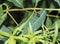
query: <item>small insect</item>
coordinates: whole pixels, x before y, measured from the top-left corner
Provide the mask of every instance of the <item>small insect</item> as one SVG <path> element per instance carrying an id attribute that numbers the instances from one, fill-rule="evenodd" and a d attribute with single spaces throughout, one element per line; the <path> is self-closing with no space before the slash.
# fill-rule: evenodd
<path id="1" fill-rule="evenodd" d="M 38 12 L 36 16 L 39 17 L 40 17 L 40 14 Z"/>
<path id="2" fill-rule="evenodd" d="M 14 35 L 18 36 L 23 32 L 18 30 L 16 34 Z"/>

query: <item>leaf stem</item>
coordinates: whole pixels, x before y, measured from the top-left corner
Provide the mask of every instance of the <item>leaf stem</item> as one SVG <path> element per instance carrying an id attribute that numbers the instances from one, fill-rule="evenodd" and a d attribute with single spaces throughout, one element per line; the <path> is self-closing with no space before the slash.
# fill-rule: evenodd
<path id="1" fill-rule="evenodd" d="M 49 17 L 60 18 L 60 16 L 55 15 L 57 16 L 54 15 L 50 15 L 48 14 L 45 16 Z"/>
<path id="2" fill-rule="evenodd" d="M 22 11 L 33 10 L 42 10 L 44 8 L 25 8 L 21 9 L 11 9 L 7 11 Z M 49 10 L 60 11 L 60 7 L 59 9 L 53 9 L 45 8 L 45 10 Z M 5 11 L 6 11 L 6 10 L 5 9 Z"/>
<path id="3" fill-rule="evenodd" d="M 17 25 L 19 24 L 17 22 L 9 12 L 7 12 L 8 14 L 15 23 Z"/>

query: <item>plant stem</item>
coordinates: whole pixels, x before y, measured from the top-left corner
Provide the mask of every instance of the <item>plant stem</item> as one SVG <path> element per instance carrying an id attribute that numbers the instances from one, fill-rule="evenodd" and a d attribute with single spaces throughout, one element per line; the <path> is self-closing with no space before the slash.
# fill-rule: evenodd
<path id="1" fill-rule="evenodd" d="M 32 10 L 36 9 L 34 10 L 42 10 L 44 8 L 24 8 L 22 9 L 11 9 L 8 11 L 23 11 Z M 60 7 L 59 9 L 53 9 L 45 8 L 45 10 L 49 10 L 60 11 Z"/>
<path id="2" fill-rule="evenodd" d="M 17 25 L 18 25 L 17 21 L 14 19 L 12 15 L 8 12 L 8 14 L 15 23 Z"/>
<path id="3" fill-rule="evenodd" d="M 45 16 L 49 17 L 60 18 L 60 16 L 55 15 L 57 16 L 54 15 L 50 15 L 48 14 Z"/>

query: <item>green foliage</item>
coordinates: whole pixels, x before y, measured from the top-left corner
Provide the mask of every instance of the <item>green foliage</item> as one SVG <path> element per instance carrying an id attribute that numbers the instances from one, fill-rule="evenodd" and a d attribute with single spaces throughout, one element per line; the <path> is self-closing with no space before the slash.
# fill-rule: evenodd
<path id="1" fill-rule="evenodd" d="M 60 0 L 55 0 L 59 5 L 60 7 Z"/>
<path id="2" fill-rule="evenodd" d="M 32 0 L 33 5 L 36 7 L 38 4 L 38 2 L 41 0 Z"/>
<path id="3" fill-rule="evenodd" d="M 48 29 L 51 25 L 52 27 L 52 22 L 50 18 L 48 17 L 47 16 L 46 26 Z"/>
<path id="4" fill-rule="evenodd" d="M 7 0 L 7 1 L 5 1 L 5 3 L 0 4 L 0 40 L 4 41 L 4 44 L 37 44 L 38 43 L 40 44 L 42 43 L 42 44 L 56 44 L 56 41 L 58 44 L 60 44 L 59 41 L 60 41 L 60 31 L 59 31 L 60 29 L 59 28 L 60 28 L 60 17 L 59 14 L 60 14 L 59 10 L 60 11 L 60 9 L 58 9 L 58 6 L 56 10 L 55 1 L 58 4 L 59 8 L 60 8 L 60 0 L 51 0 L 49 1 L 49 0 L 46 0 L 46 1 L 45 0 L 30 0 L 31 1 L 25 2 L 25 0 Z M 17 18 L 17 16 L 19 17 L 18 15 L 23 15 L 24 16 L 23 19 L 17 19 L 19 21 L 19 23 L 16 20 L 15 18 Z M 23 13 L 23 14 L 18 14 L 18 15 L 17 14 L 13 14 L 13 11 L 18 11 L 19 13 Z M 58 13 L 55 15 L 54 14 L 51 14 L 52 11 L 58 11 Z M 25 9 L 26 3 L 27 3 L 27 6 L 29 5 L 29 7 L 32 7 L 33 6 L 33 8 L 28 8 L 27 7 Z M 12 19 L 12 20 L 8 20 L 7 22 L 6 19 L 9 19 L 9 18 Z M 6 24 L 4 24 L 6 20 Z M 10 6 L 12 4 L 13 6 Z M 18 26 L 15 26 L 15 24 Z M 16 17 L 15 15 L 17 15 Z M 6 24 L 8 24 L 8 26 Z M 29 2 L 32 1 L 32 2 Z M 11 22 L 14 22 L 14 23 Z M 10 13 L 12 13 L 10 14 Z M 7 16 L 7 15 L 9 15 Z M 10 17 L 8 18 L 8 17 Z M 20 20 L 22 20 L 20 21 Z M 8 21 L 10 21 L 8 22 Z M 11 23 L 9 24 L 9 23 Z M 14 24 L 14 23 L 16 23 Z M 46 2 L 47 2 L 47 3 Z M 8 3 L 9 3 L 9 4 Z M 32 3 L 32 4 L 31 4 Z M 5 7 L 6 6 L 6 7 Z M 20 9 L 21 8 L 21 9 Z M 14 12 L 15 13 L 15 12 Z M 51 14 L 51 15 L 50 14 Z M 13 20 L 13 21 L 12 21 Z M 40 43 L 39 43 L 40 42 Z"/>
<path id="5" fill-rule="evenodd" d="M 12 36 L 3 44 L 16 44 L 16 42 Z"/>
<path id="6" fill-rule="evenodd" d="M 18 7 L 24 8 L 23 7 L 23 1 L 25 0 L 7 0 L 9 1 L 16 5 Z"/>
<path id="7" fill-rule="evenodd" d="M 45 8 L 46 6 L 46 2 L 44 0 L 41 7 L 41 8 Z"/>
<path id="8" fill-rule="evenodd" d="M 33 16 L 26 24 L 23 30 L 24 30 L 23 34 L 24 33 L 28 30 L 25 29 L 28 29 L 29 25 L 29 22 L 31 22 L 32 27 L 35 32 L 38 28 L 39 30 L 39 28 L 42 24 L 43 23 L 44 23 L 46 15 L 46 11 L 44 10 L 39 11 L 38 13 L 35 13 L 37 14 Z"/>
<path id="9" fill-rule="evenodd" d="M 4 13 L 4 12 L 1 4 L 0 7 L 0 26 L 2 24 L 5 19 L 7 15 L 8 14 Z"/>
<path id="10" fill-rule="evenodd" d="M 60 41 L 60 31 L 58 34 L 57 40 Z"/>
<path id="11" fill-rule="evenodd" d="M 51 3 L 50 6 L 51 10 L 53 8 L 55 8 L 54 4 Z M 53 12 L 51 11 L 50 11 L 48 12 Z"/>

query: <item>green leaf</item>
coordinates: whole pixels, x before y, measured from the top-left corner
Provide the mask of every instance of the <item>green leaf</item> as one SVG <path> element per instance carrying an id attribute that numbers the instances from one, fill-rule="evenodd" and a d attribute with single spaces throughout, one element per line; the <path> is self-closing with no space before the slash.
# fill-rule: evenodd
<path id="1" fill-rule="evenodd" d="M 13 33 L 14 36 L 17 32 L 18 31 L 22 31 L 23 27 L 25 26 L 26 22 L 24 23 L 18 27 L 17 26 Z"/>
<path id="2" fill-rule="evenodd" d="M 54 9 L 55 7 L 53 3 L 50 4 L 50 9 Z M 52 10 L 49 10 L 49 12 L 52 12 Z"/>
<path id="3" fill-rule="evenodd" d="M 36 7 L 38 4 L 38 2 L 41 0 L 32 0 L 33 5 Z"/>
<path id="4" fill-rule="evenodd" d="M 24 18 L 22 20 L 19 25 L 20 25 L 25 22 L 26 22 L 27 19 L 31 16 L 32 12 L 26 11 L 25 14 Z"/>
<path id="5" fill-rule="evenodd" d="M 60 13 L 60 10 L 57 12 Z"/>
<path id="6" fill-rule="evenodd" d="M 35 44 L 35 41 L 34 43 L 31 39 L 31 42 L 30 40 L 28 44 Z"/>
<path id="7" fill-rule="evenodd" d="M 4 40 L 5 37 L 0 35 L 0 40 Z"/>
<path id="8" fill-rule="evenodd" d="M 52 2 L 50 5 L 50 8 L 55 8 L 54 4 Z"/>
<path id="9" fill-rule="evenodd" d="M 41 8 L 45 8 L 46 6 L 46 2 L 44 0 L 41 6 Z"/>
<path id="10" fill-rule="evenodd" d="M 46 27 L 48 28 L 52 26 L 52 22 L 50 18 L 48 16 L 46 22 Z"/>
<path id="11" fill-rule="evenodd" d="M 0 7 L 0 19 L 3 14 L 3 9 L 1 4 Z"/>
<path id="12" fill-rule="evenodd" d="M 56 21 L 59 29 L 60 27 L 60 19 L 58 19 L 51 25 L 52 26 L 47 29 L 51 29 L 50 30 L 55 28 L 54 25 L 55 27 L 55 23 Z"/>
<path id="13" fill-rule="evenodd" d="M 11 37 L 4 43 L 7 44 L 16 44 L 16 39 L 15 41 L 13 37 Z"/>
<path id="14" fill-rule="evenodd" d="M 53 39 L 54 44 L 56 40 L 58 35 L 58 25 L 56 20 L 55 25 L 55 30 L 53 31 L 55 31 Z"/>
<path id="15" fill-rule="evenodd" d="M 5 26 L 3 25 L 1 29 L 3 31 L 9 33 L 11 33 L 9 29 Z"/>
<path id="16" fill-rule="evenodd" d="M 9 33 L 10 32 L 6 26 L 5 28 L 4 24 L 0 30 L 1 30 L 1 31 Z M 0 40 L 1 40 L 5 41 L 6 39 L 4 36 L 0 35 Z M 1 33 L 1 32 L 0 31 L 0 33 Z M 3 34 L 3 33 L 2 32 L 2 34 Z"/>
<path id="17" fill-rule="evenodd" d="M 29 18 L 30 19 L 25 20 L 27 21 L 24 20 L 25 22 L 17 27 L 16 28 L 13 34 L 14 36 L 17 32 L 18 31 L 22 31 L 22 30 L 27 23 L 28 23 L 31 18 L 33 16 L 34 12 L 33 12 Z M 28 25 L 29 25 L 30 24 L 28 24 Z M 25 31 L 26 31 L 26 30 L 25 29 Z"/>
<path id="18" fill-rule="evenodd" d="M 2 14 L 4 15 L 0 17 L 0 25 L 3 23 L 7 16 L 7 14 Z"/>
<path id="19" fill-rule="evenodd" d="M 9 40 L 9 43 L 7 44 L 16 44 L 16 42 L 12 36 Z"/>
<path id="20" fill-rule="evenodd" d="M 10 36 L 10 34 L 5 32 L 1 30 L 0 31 L 0 35 L 2 35 L 8 37 Z"/>
<path id="21" fill-rule="evenodd" d="M 31 23 L 29 22 L 28 34 L 33 36 L 33 31 Z"/>
<path id="22" fill-rule="evenodd" d="M 9 1 L 16 5 L 18 7 L 24 8 L 23 7 L 23 1 L 25 0 L 7 0 Z"/>
<path id="23" fill-rule="evenodd" d="M 38 28 L 39 30 L 39 28 L 42 24 L 43 23 L 44 23 L 46 15 L 46 11 L 44 10 L 42 10 L 40 11 L 33 16 L 26 24 L 23 30 L 24 30 L 28 31 L 27 30 L 29 26 L 29 22 L 31 22 L 32 27 L 35 32 Z M 24 32 L 25 32 L 26 31 L 24 31 Z"/>
<path id="24" fill-rule="evenodd" d="M 58 32 L 58 35 L 57 40 L 60 41 L 60 32 Z"/>
<path id="25" fill-rule="evenodd" d="M 36 30 L 43 24 L 41 23 L 44 23 L 46 15 L 46 11 L 44 10 L 39 11 L 34 17 L 33 15 L 33 19 L 32 17 L 30 21 L 33 29 Z"/>
<path id="26" fill-rule="evenodd" d="M 0 32 L 1 36 L 0 34 L 0 40 L 4 40 L 5 42 L 5 36 L 4 38 L 5 35 L 4 34 L 10 33 L 9 29 L 5 26 L 3 25 L 1 29 L 0 28 Z M 2 33 L 2 34 L 1 35 L 1 33 Z M 3 35 L 3 36 L 2 37 L 2 35 Z"/>
<path id="27" fill-rule="evenodd" d="M 6 0 L 5 2 L 8 6 L 9 7 L 15 6 L 14 5 L 14 4 Z"/>
<path id="28" fill-rule="evenodd" d="M 58 4 L 60 7 L 60 0 L 55 0 Z"/>
<path id="29" fill-rule="evenodd" d="M 13 32 L 16 27 L 12 26 L 9 26 L 8 28 L 11 33 Z"/>
<path id="30" fill-rule="evenodd" d="M 59 19 L 55 22 L 57 22 L 58 28 L 60 28 L 60 19 Z"/>
<path id="31" fill-rule="evenodd" d="M 33 33 L 35 34 L 35 35 L 43 32 L 41 31 L 43 30 L 39 30 Z"/>
<path id="32" fill-rule="evenodd" d="M 5 15 L 4 12 L 1 4 L 0 7 L 0 25 L 1 25 L 7 16 L 5 12 Z"/>

